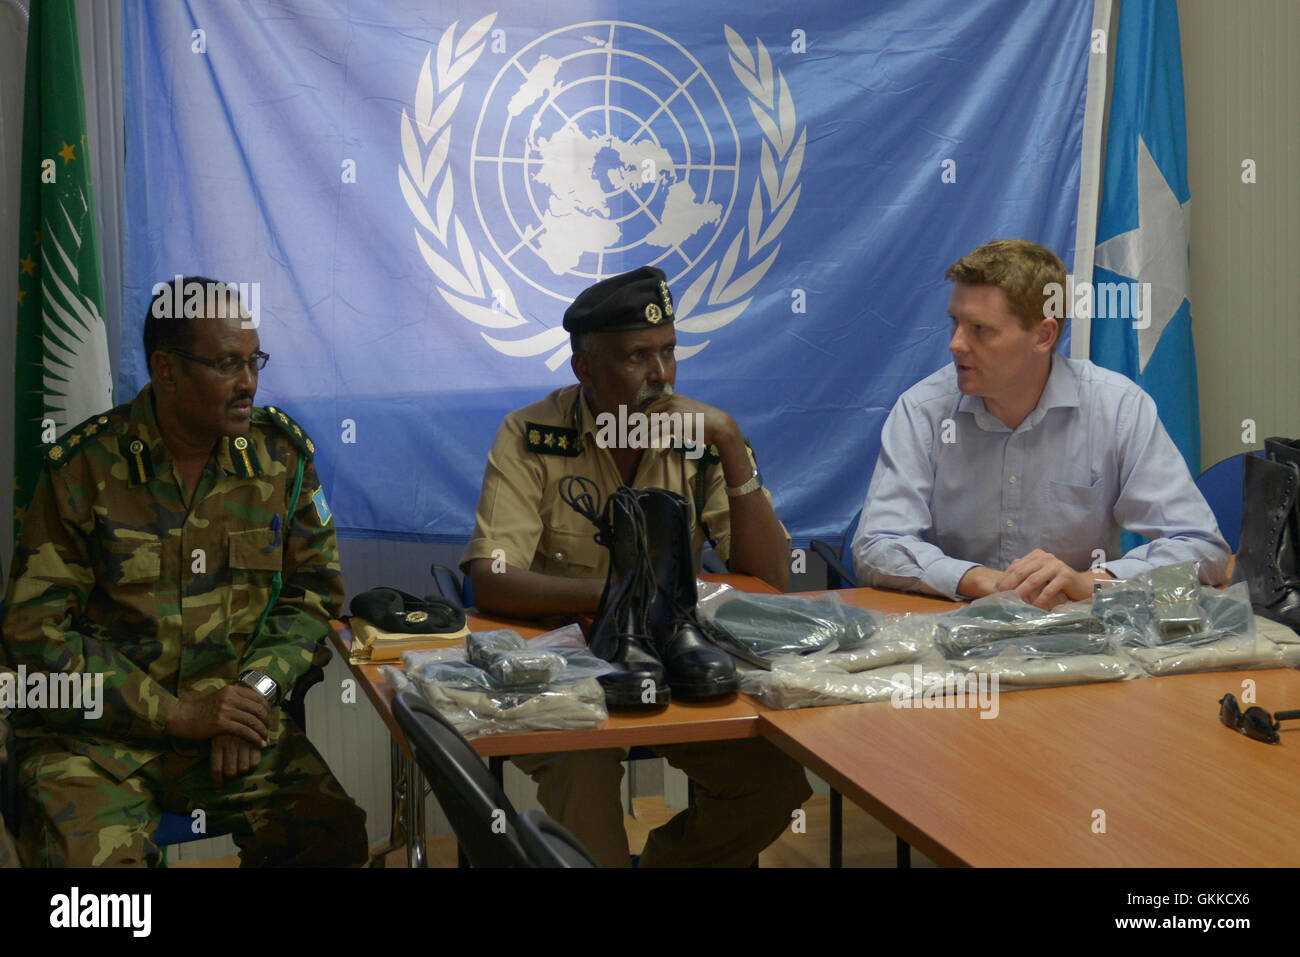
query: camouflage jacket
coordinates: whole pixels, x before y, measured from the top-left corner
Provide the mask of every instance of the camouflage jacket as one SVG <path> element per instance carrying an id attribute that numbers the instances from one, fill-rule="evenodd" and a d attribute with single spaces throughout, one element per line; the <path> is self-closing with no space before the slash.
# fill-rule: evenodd
<path id="1" fill-rule="evenodd" d="M 185 749 L 198 743 L 168 739 L 163 728 L 179 699 L 204 695 L 232 683 L 245 668 L 259 669 L 276 679 L 285 695 L 312 664 L 328 661 L 328 620 L 339 613 L 343 597 L 334 524 L 313 464 L 311 440 L 280 409 L 254 407 L 248 436 L 220 439 L 187 508 L 179 475 L 161 437 L 148 385 L 132 402 L 86 421 L 52 446 L 20 532 L 7 595 L 2 635 L 8 665 L 34 671 L 103 674 L 102 717 L 91 719 L 80 709 L 14 712 L 19 740 L 55 734 L 68 750 L 87 756 L 121 780 L 172 745 Z M 300 456 L 305 464 L 298 507 L 290 522 L 287 513 Z M 276 572 L 282 575 L 282 590 L 255 640 L 251 640 L 269 601 Z M 272 742 L 279 737 L 279 709 L 273 715 Z"/>

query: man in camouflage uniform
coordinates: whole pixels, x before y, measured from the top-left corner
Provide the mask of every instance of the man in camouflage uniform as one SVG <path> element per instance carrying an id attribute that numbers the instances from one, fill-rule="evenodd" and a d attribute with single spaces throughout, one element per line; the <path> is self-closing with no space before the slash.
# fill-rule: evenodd
<path id="1" fill-rule="evenodd" d="M 0 813 L 0 868 L 13 867 L 19 866 L 17 852 L 6 826 L 3 815 Z M 8 757 L 6 745 L 8 726 L 4 710 L 0 708 L 0 773 L 4 770 Z M 2 652 L 0 652 L 0 680 L 6 676 L 7 670 L 4 666 Z"/>
<path id="2" fill-rule="evenodd" d="M 312 441 L 282 411 L 251 404 L 265 356 L 231 288 L 196 278 L 156 292 L 144 330 L 152 381 L 134 400 L 71 429 L 51 450 L 21 529 L 6 602 L 2 641 L 11 667 L 103 676 L 102 716 L 92 719 L 83 708 L 15 711 L 22 811 L 18 842 L 27 865 L 156 865 L 163 857 L 151 838 L 164 809 L 206 820 L 206 830 L 231 830 L 245 865 L 360 865 L 367 855 L 363 812 L 347 797 L 301 729 L 277 706 L 301 675 L 329 658 L 323 640 L 343 598 L 334 527 L 314 466 Z M 199 309 L 182 309 L 197 288 Z"/>

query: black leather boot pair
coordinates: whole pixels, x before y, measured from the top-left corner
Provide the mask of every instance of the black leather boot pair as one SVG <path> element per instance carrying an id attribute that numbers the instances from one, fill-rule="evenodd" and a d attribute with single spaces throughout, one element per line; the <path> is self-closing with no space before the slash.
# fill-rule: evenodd
<path id="1" fill-rule="evenodd" d="M 1266 458 L 1250 454 L 1244 457 L 1243 514 L 1240 546 L 1236 559 L 1233 581 L 1248 581 L 1254 612 L 1300 631 L 1300 473 L 1300 441 L 1274 437 L 1265 439 Z"/>
<path id="2" fill-rule="evenodd" d="M 706 628 L 694 612 L 697 600 L 691 544 L 689 506 L 684 498 L 660 488 L 621 488 L 609 496 L 602 511 L 598 491 L 591 480 L 576 476 L 564 478 L 559 491 L 563 500 L 598 527 L 596 541 L 610 549 L 610 564 L 601 600 L 587 640 L 595 655 L 620 667 L 616 672 L 600 677 L 610 709 L 646 708 L 666 705 L 673 696 L 681 700 L 704 700 L 734 693 L 740 685 L 732 658 L 719 644 L 741 657 L 749 657 L 748 650 L 735 639 Z"/>

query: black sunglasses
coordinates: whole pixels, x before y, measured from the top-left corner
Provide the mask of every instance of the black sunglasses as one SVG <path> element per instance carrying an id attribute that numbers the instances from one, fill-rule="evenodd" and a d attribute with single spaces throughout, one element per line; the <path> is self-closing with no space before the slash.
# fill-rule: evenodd
<path id="1" fill-rule="evenodd" d="M 226 357 L 220 360 L 207 359 L 179 349 L 169 349 L 167 351 L 211 368 L 224 377 L 232 377 L 239 374 L 246 366 L 251 374 L 255 375 L 264 368 L 270 358 L 269 354 L 259 351 L 255 352 L 246 360 L 235 357 Z"/>
<path id="2" fill-rule="evenodd" d="M 1280 721 L 1300 718 L 1300 710 L 1280 711 L 1273 715 L 1261 707 L 1253 706 L 1242 713 L 1234 696 L 1228 692 L 1220 701 L 1220 719 L 1223 724 L 1242 733 L 1251 738 L 1269 743 L 1279 743 Z"/>

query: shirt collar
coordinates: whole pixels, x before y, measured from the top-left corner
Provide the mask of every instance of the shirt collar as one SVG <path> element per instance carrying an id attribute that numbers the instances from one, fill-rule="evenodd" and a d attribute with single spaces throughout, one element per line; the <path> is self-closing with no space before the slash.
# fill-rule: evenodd
<path id="1" fill-rule="evenodd" d="M 1078 377 L 1066 357 L 1054 349 L 1049 377 L 1037 404 L 1017 430 L 1035 428 L 1051 408 L 1080 407 L 1080 399 Z M 968 412 L 974 415 L 978 426 L 987 431 L 1009 431 L 1004 423 L 986 409 L 983 397 L 961 394 L 957 408 L 959 412 Z"/>

